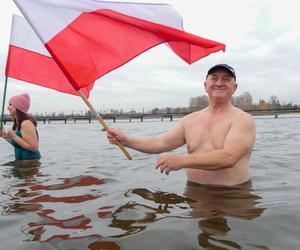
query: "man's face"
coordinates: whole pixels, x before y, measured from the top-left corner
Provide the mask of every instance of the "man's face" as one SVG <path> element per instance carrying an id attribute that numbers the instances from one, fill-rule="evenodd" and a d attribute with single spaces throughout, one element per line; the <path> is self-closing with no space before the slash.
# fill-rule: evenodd
<path id="1" fill-rule="evenodd" d="M 232 95 L 233 95 L 237 88 L 237 85 L 234 78 L 225 70 L 221 69 L 213 72 L 212 74 L 208 75 L 208 76 L 204 84 L 205 85 L 205 89 L 208 94 L 209 98 L 226 98 L 231 99 Z"/>

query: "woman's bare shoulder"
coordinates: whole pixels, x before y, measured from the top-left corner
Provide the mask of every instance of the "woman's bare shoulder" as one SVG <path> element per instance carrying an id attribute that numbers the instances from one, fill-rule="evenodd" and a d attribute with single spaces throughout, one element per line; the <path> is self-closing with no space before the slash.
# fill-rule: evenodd
<path id="1" fill-rule="evenodd" d="M 24 120 L 21 125 L 21 129 L 24 129 L 35 128 L 35 126 L 32 121 L 28 120 Z"/>

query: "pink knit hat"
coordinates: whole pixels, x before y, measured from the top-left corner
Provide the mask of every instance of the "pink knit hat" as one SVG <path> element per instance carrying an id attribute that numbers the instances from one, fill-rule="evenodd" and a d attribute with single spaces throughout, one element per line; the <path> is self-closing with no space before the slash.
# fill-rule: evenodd
<path id="1" fill-rule="evenodd" d="M 21 94 L 14 96 L 9 99 L 9 104 L 13 105 L 15 108 L 25 113 L 27 113 L 29 109 L 30 105 L 30 96 L 26 93 L 22 93 L 24 94 Z"/>

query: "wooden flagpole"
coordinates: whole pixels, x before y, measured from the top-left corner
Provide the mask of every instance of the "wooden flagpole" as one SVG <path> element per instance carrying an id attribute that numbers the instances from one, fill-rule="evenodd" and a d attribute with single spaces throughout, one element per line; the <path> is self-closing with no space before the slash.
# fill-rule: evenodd
<path id="1" fill-rule="evenodd" d="M 109 128 L 108 126 L 103 119 L 99 114 L 94 108 L 90 102 L 81 90 L 77 90 L 78 93 L 87 105 L 92 112 L 96 117 L 100 123 L 103 127 L 104 129 L 108 129 Z M 129 154 L 127 150 L 121 143 L 117 142 L 117 144 L 123 153 L 124 153 L 128 160 L 132 160 L 132 158 L 130 154 Z"/>

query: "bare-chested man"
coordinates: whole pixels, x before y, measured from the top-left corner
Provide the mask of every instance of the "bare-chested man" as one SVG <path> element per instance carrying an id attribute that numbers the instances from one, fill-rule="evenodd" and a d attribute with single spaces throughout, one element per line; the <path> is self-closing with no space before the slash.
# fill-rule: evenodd
<path id="1" fill-rule="evenodd" d="M 118 129 L 111 128 L 106 132 L 110 143 L 114 144 L 118 141 L 128 147 L 146 153 L 160 153 L 172 150 L 186 144 L 188 153 L 183 155 L 171 154 L 162 156 L 158 159 L 156 168 L 167 174 L 180 169 L 186 169 L 188 181 L 201 184 L 224 185 L 230 186 L 244 183 L 250 180 L 251 175 L 249 165 L 250 156 L 255 142 L 256 133 L 254 120 L 250 115 L 239 109 L 232 106 L 231 102 L 231 98 L 237 88 L 235 71 L 229 65 L 223 64 L 218 64 L 209 69 L 204 85 L 209 99 L 209 103 L 208 107 L 197 112 L 192 113 L 182 118 L 175 127 L 164 133 L 156 136 L 142 137 L 131 136 Z"/>

